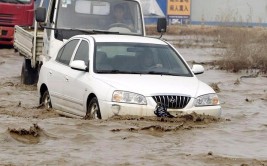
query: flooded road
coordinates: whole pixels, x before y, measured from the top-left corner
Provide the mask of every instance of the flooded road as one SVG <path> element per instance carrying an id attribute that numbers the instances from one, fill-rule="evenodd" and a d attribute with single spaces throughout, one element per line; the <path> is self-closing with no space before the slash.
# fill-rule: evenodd
<path id="1" fill-rule="evenodd" d="M 13 49 L 0 49 L 0 165 L 190 165 L 194 166 L 201 165 L 267 165 L 267 82 L 267 77 L 263 75 L 252 77 L 253 73 L 233 73 L 217 70 L 210 66 L 205 65 L 205 73 L 197 77 L 208 84 L 216 85 L 223 110 L 222 119 L 215 119 L 211 117 L 193 115 L 167 120 L 158 118 L 124 117 L 116 117 L 106 120 L 97 121 L 68 118 L 60 116 L 52 110 L 41 109 L 38 105 L 38 97 L 35 86 L 20 85 L 20 74 L 23 58 L 14 53 Z M 178 50 L 189 63 L 193 61 L 204 63 L 213 59 L 220 58 L 215 52 L 219 51 L 209 48 L 184 48 Z"/>

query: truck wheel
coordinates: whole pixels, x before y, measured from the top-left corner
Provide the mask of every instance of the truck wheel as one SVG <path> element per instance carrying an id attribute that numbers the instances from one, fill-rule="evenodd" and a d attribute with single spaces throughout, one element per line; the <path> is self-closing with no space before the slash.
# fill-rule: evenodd
<path id="1" fill-rule="evenodd" d="M 31 60 L 29 59 L 25 59 L 22 66 L 21 75 L 21 82 L 22 84 L 31 85 L 36 84 L 38 80 L 38 70 L 31 67 Z"/>
<path id="2" fill-rule="evenodd" d="M 86 114 L 85 119 L 102 119 L 100 110 L 98 101 L 96 97 L 94 97 L 90 102 L 88 105 L 87 109 L 87 113 Z"/>

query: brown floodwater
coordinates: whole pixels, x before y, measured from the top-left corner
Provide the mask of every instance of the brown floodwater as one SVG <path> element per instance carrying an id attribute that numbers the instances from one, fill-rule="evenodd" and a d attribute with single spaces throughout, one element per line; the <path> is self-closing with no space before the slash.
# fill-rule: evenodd
<path id="1" fill-rule="evenodd" d="M 69 118 L 58 115 L 55 111 L 39 108 L 36 86 L 26 86 L 20 84 L 20 73 L 23 59 L 10 48 L 0 48 L 0 165 L 190 165 L 194 166 L 201 165 L 267 165 L 267 79 L 264 74 L 257 77 L 244 77 L 253 74 L 252 72 L 231 73 L 214 69 L 212 66 L 204 65 L 206 69 L 205 74 L 197 75 L 199 79 L 209 84 L 216 85 L 223 110 L 222 118 L 218 119 L 212 117 L 193 114 L 172 119 L 167 119 L 151 117 L 136 117 L 132 116 L 114 117 L 107 120 L 88 120 Z M 183 48 L 178 50 L 189 63 L 196 62 L 204 63 L 221 57 L 217 53 L 221 50 L 210 48 Z"/>

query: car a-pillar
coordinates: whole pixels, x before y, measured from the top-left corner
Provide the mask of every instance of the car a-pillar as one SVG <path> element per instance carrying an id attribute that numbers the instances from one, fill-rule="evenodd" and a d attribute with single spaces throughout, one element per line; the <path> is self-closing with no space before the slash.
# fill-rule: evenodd
<path id="1" fill-rule="evenodd" d="M 22 63 L 21 76 L 21 83 L 27 85 L 32 85 L 37 83 L 38 79 L 39 71 L 39 67 L 33 68 L 32 68 L 31 64 L 31 60 L 29 59 L 24 58 L 23 65 Z M 37 66 L 39 66 L 38 64 Z"/>

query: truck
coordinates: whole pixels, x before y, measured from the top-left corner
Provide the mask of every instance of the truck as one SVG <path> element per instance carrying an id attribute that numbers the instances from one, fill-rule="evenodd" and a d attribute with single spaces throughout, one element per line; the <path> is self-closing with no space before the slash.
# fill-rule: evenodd
<path id="1" fill-rule="evenodd" d="M 32 26 L 33 25 L 34 17 L 34 0 L 0 0 L 0 45 L 13 45 L 14 37 L 14 25 L 18 25 L 22 27 Z"/>
<path id="2" fill-rule="evenodd" d="M 60 0 L 52 0 L 46 1 L 47 7 L 43 2 L 45 1 L 42 0 L 39 7 L 36 9 L 35 16 L 36 20 L 34 26 L 34 30 L 19 26 L 15 26 L 14 45 L 14 49 L 19 52 L 20 55 L 24 57 L 21 73 L 21 82 L 24 84 L 33 84 L 37 83 L 39 70 L 43 63 L 44 63 L 54 56 L 55 56 L 59 49 L 66 40 L 76 35 L 85 34 L 107 34 L 105 35 L 113 34 L 126 35 L 145 36 L 145 28 L 143 15 L 140 0 Z M 114 18 L 114 10 L 119 4 L 124 13 L 123 17 L 127 20 L 127 24 L 123 22 L 117 22 Z M 166 19 L 159 19 L 159 26 L 156 28 L 162 32 L 166 31 Z"/>

